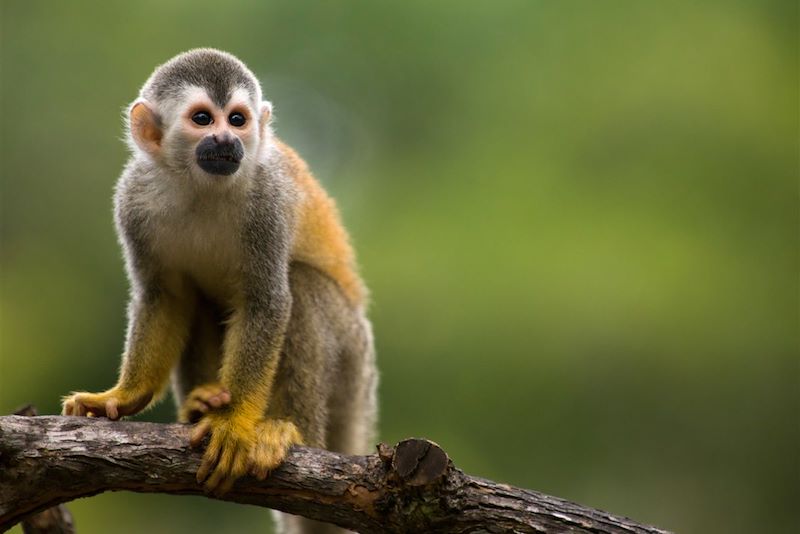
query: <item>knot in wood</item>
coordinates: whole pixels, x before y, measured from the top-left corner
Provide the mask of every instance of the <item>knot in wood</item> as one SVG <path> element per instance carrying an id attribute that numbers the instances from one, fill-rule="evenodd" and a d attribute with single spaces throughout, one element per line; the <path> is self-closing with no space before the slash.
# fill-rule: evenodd
<path id="1" fill-rule="evenodd" d="M 446 474 L 449 463 L 449 459 L 447 455 L 438 444 L 424 439 L 413 438 L 402 441 L 395 446 L 390 468 L 404 484 L 411 486 L 426 486 L 438 481 Z"/>

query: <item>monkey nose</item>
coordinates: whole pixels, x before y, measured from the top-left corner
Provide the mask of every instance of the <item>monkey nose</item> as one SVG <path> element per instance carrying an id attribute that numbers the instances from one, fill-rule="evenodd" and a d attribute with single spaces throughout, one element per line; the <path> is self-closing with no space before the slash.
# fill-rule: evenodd
<path id="1" fill-rule="evenodd" d="M 225 132 L 218 134 L 212 134 L 213 142 L 218 145 L 233 144 L 235 140 L 234 136 L 227 132 Z"/>

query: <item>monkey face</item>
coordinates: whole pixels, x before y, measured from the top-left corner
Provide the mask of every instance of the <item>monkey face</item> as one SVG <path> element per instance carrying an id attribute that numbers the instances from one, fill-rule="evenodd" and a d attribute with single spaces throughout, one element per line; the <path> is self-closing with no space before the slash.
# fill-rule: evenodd
<path id="1" fill-rule="evenodd" d="M 258 153 L 263 142 L 272 136 L 268 126 L 271 116 L 271 104 L 263 100 L 258 82 L 246 66 L 232 56 L 216 51 L 203 49 L 181 55 L 157 68 L 129 109 L 129 145 L 134 152 L 147 156 L 155 164 L 176 175 L 189 175 L 200 183 L 230 183 L 239 176 L 250 176 L 258 162 Z"/>
<path id="2" fill-rule="evenodd" d="M 230 91 L 227 101 L 221 103 L 211 99 L 207 90 L 199 87 L 187 87 L 177 95 L 166 99 L 155 106 L 143 98 L 138 99 L 132 106 L 130 112 L 130 133 L 135 146 L 151 156 L 153 160 L 171 170 L 181 173 L 187 172 L 201 181 L 206 181 L 210 178 L 215 183 L 225 177 L 249 172 L 255 161 L 262 134 L 269 119 L 271 108 L 268 102 L 253 102 L 253 98 L 245 89 L 237 88 Z"/>
<path id="3" fill-rule="evenodd" d="M 253 119 L 254 115 L 245 93 L 234 91 L 230 100 L 223 106 L 215 105 L 204 91 L 195 91 L 190 94 L 180 120 L 182 135 L 193 148 L 194 163 L 204 172 L 212 175 L 227 176 L 234 174 L 240 167 L 248 149 L 257 141 L 258 121 Z"/>

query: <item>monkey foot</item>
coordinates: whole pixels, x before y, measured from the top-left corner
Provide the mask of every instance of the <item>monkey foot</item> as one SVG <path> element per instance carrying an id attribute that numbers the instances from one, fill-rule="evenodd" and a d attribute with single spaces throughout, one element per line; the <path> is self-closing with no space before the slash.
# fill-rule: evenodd
<path id="1" fill-rule="evenodd" d="M 195 423 L 201 419 L 204 415 L 210 411 L 224 406 L 230 403 L 231 399 L 230 392 L 219 383 L 208 383 L 195 388 L 188 394 L 186 399 L 180 409 L 178 417 L 179 422 L 188 423 Z"/>

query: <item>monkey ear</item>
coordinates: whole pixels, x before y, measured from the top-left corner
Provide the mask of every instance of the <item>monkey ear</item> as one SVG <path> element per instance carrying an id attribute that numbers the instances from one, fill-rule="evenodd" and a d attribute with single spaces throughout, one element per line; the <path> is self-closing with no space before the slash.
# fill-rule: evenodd
<path id="1" fill-rule="evenodd" d="M 139 148 L 151 154 L 154 154 L 160 151 L 162 137 L 163 133 L 157 116 L 145 99 L 139 99 L 132 104 L 129 113 L 129 125 L 131 137 Z"/>
<path id="2" fill-rule="evenodd" d="M 261 104 L 261 108 L 260 125 L 262 129 L 269 123 L 272 115 L 272 104 L 268 101 L 264 100 Z"/>

